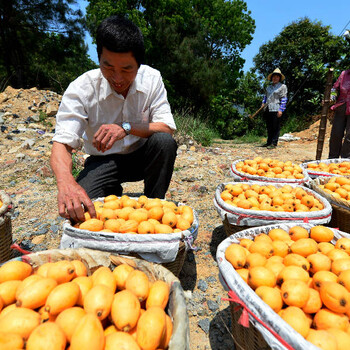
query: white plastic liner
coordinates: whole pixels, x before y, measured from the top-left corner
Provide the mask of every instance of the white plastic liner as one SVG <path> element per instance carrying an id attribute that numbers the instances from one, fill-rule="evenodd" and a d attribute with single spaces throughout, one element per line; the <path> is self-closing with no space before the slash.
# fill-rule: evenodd
<path id="1" fill-rule="evenodd" d="M 60 244 L 60 249 L 74 248 L 87 248 L 120 254 L 127 254 L 136 253 L 145 260 L 157 263 L 165 263 L 175 261 L 178 253 L 180 241 L 185 242 L 186 250 L 193 249 L 192 246 L 197 236 L 199 223 L 197 214 L 193 208 L 194 217 L 194 221 L 191 227 L 187 230 L 178 233 L 162 234 L 129 234 L 102 232 L 95 232 L 74 228 L 68 219 L 63 224 L 63 231 Z M 104 198 L 97 198 L 96 201 L 100 201 Z M 185 205 L 181 203 L 177 205 Z"/>
<path id="2" fill-rule="evenodd" d="M 295 179 L 277 178 L 273 178 L 255 175 L 253 175 L 246 173 L 237 170 L 236 165 L 239 162 L 244 161 L 244 159 L 240 159 L 233 162 L 230 167 L 230 173 L 236 180 L 249 181 L 269 182 L 278 183 L 299 184 L 307 183 L 310 179 L 310 178 L 307 171 L 302 166 L 303 172 L 303 176 L 305 176 L 301 179 Z"/>
<path id="3" fill-rule="evenodd" d="M 327 164 L 336 163 L 336 164 L 344 162 L 350 162 L 350 159 L 344 158 L 338 158 L 336 159 L 332 159 L 318 160 L 302 163 L 301 165 L 307 172 L 311 179 L 316 178 L 320 176 L 326 177 L 341 176 L 350 176 L 350 175 L 333 174 L 333 173 L 317 171 L 317 170 L 307 168 L 307 165 L 313 163 L 320 164 L 318 163 L 323 163 Z"/>
<path id="4" fill-rule="evenodd" d="M 258 296 L 244 281 L 229 262 L 226 260 L 225 255 L 226 248 L 233 243 L 239 243 L 239 239 L 244 238 L 252 238 L 261 233 L 268 233 L 271 229 L 278 228 L 284 229 L 288 232 L 290 227 L 297 225 L 302 226 L 309 230 L 314 225 L 310 224 L 304 224 L 291 223 L 287 224 L 281 224 L 264 226 L 243 230 L 230 236 L 220 243 L 217 249 L 216 258 L 219 269 L 219 279 L 226 291 L 233 290 L 246 306 L 261 320 L 269 327 L 282 337 L 294 350 L 318 350 L 320 349 L 307 341 L 266 304 Z M 251 316 L 249 314 L 249 320 L 252 325 L 257 328 L 262 335 L 269 346 L 273 349 L 283 350 L 287 348 L 278 341 L 273 334 Z M 331 243 L 335 244 L 336 240 L 342 237 L 350 238 L 350 234 L 334 229 L 330 229 L 334 232 L 334 238 Z"/>
<path id="5" fill-rule="evenodd" d="M 223 200 L 220 195 L 226 185 L 233 182 L 221 184 L 217 187 L 214 198 L 214 205 L 223 222 L 226 216 L 229 223 L 238 226 L 258 226 L 279 223 L 284 223 L 292 221 L 298 223 L 302 223 L 309 222 L 313 224 L 324 224 L 331 221 L 332 208 L 329 202 L 323 197 L 311 189 L 293 184 L 287 184 L 295 188 L 301 188 L 318 199 L 324 206 L 324 209 L 318 211 L 300 212 L 285 212 L 254 210 L 240 208 L 229 205 Z M 264 185 L 271 185 L 271 183 L 255 182 L 240 182 L 251 185 L 255 183 L 261 186 Z M 285 183 L 275 183 L 272 185 L 278 188 L 284 187 Z"/>

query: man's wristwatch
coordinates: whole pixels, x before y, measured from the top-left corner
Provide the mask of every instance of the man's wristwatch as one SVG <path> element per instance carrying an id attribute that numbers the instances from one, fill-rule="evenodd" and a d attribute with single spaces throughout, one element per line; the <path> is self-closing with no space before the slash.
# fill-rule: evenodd
<path id="1" fill-rule="evenodd" d="M 123 122 L 122 124 L 122 128 L 123 128 L 127 135 L 129 135 L 131 130 L 131 126 L 129 122 Z"/>

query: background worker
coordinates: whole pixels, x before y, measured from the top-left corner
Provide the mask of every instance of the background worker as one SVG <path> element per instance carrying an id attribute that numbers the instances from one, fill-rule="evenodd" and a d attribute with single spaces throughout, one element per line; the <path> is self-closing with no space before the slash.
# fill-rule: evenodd
<path id="1" fill-rule="evenodd" d="M 281 82 L 285 80 L 285 76 L 281 72 L 279 68 L 276 68 L 273 72 L 269 74 L 267 78 L 272 83 L 266 88 L 266 93 L 263 98 L 262 105 L 266 107 L 263 116 L 265 120 L 267 129 L 268 136 L 267 141 L 262 147 L 273 148 L 277 147 L 280 130 L 280 122 L 282 115 L 286 108 L 287 98 L 287 89 L 286 85 Z"/>
<path id="2" fill-rule="evenodd" d="M 56 118 L 56 127 L 50 163 L 57 180 L 59 215 L 77 221 L 84 221 L 84 209 L 89 211 L 90 215 L 95 216 L 95 210 L 91 199 L 112 194 L 120 196 L 122 192 L 121 183 L 144 180 L 144 194 L 148 197 L 164 198 L 170 182 L 176 157 L 177 145 L 172 135 L 176 127 L 167 98 L 167 94 L 160 74 L 157 70 L 142 64 L 145 52 L 143 37 L 139 28 L 127 19 L 119 16 L 112 16 L 102 21 L 97 30 L 96 41 L 100 68 L 86 72 L 71 83 L 64 94 Z M 83 141 L 84 149 L 88 155 L 83 168 L 76 181 L 72 175 L 72 150 L 81 147 L 81 137 Z"/>

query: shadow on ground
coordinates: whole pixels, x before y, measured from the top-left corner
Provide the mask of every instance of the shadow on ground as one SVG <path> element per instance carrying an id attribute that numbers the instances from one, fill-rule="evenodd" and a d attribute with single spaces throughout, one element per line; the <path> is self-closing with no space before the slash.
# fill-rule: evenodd
<path id="1" fill-rule="evenodd" d="M 209 333 L 209 337 L 210 345 L 212 350 L 230 350 L 235 349 L 233 338 L 231 332 L 231 313 L 229 305 L 228 307 L 216 313 L 215 317 L 211 320 L 210 324 Z"/>
<path id="2" fill-rule="evenodd" d="M 193 291 L 196 285 L 197 277 L 197 269 L 195 257 L 193 251 L 189 250 L 188 252 L 181 271 L 179 277 L 178 277 L 184 290 L 189 290 Z"/>
<path id="3" fill-rule="evenodd" d="M 216 261 L 216 253 L 218 245 L 225 239 L 227 238 L 227 236 L 224 230 L 224 228 L 222 224 L 214 229 L 212 235 L 212 239 L 210 243 L 210 252 L 214 260 Z"/>

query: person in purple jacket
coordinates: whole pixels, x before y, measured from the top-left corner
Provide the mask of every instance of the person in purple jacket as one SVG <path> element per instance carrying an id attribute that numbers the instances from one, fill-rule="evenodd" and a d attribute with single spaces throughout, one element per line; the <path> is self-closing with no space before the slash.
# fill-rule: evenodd
<path id="1" fill-rule="evenodd" d="M 266 93 L 263 98 L 262 104 L 265 108 L 263 116 L 265 120 L 268 134 L 267 142 L 262 146 L 271 149 L 277 147 L 280 130 L 280 122 L 282 115 L 286 108 L 287 98 L 287 86 L 281 82 L 285 80 L 285 76 L 281 72 L 279 68 L 276 68 L 273 72 L 268 75 L 267 79 L 273 82 L 266 88 Z"/>

